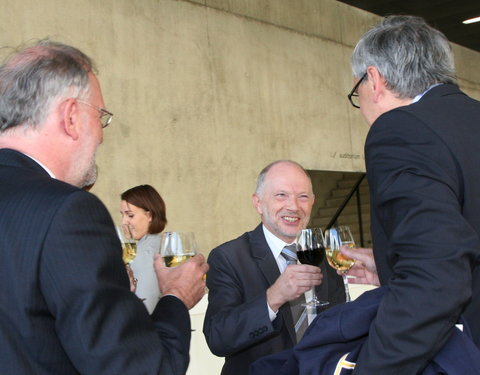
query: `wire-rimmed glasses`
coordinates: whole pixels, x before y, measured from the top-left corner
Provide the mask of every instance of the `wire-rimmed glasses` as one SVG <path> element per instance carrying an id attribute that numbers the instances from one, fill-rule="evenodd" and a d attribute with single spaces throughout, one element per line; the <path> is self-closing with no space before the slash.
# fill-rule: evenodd
<path id="1" fill-rule="evenodd" d="M 365 74 L 360 78 L 351 91 L 347 96 L 352 106 L 356 108 L 360 108 L 359 102 L 358 99 L 358 94 L 357 90 L 362 81 L 367 77 L 367 73 L 363 73 Z"/>
<path id="2" fill-rule="evenodd" d="M 113 113 L 112 113 L 107 110 L 103 108 L 98 107 L 92 104 L 82 100 L 77 99 L 76 98 L 77 102 L 84 104 L 93 108 L 99 112 L 100 112 L 101 116 L 100 115 L 100 120 L 102 128 L 106 128 L 111 122 L 113 117 Z"/>

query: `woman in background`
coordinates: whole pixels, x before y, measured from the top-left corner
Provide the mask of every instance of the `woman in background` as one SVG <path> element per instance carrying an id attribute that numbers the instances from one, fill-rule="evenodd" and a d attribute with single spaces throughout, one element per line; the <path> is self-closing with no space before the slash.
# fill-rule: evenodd
<path id="1" fill-rule="evenodd" d="M 122 193 L 121 197 L 120 210 L 122 218 L 122 225 L 129 225 L 134 239 L 138 240 L 136 257 L 130 265 L 135 277 L 138 281 L 136 287 L 136 294 L 144 303 L 149 313 L 152 313 L 161 295 L 153 264 L 155 255 L 159 252 L 160 239 L 158 234 L 163 231 L 167 222 L 165 204 L 159 193 L 151 185 L 141 185 L 132 188 Z"/>

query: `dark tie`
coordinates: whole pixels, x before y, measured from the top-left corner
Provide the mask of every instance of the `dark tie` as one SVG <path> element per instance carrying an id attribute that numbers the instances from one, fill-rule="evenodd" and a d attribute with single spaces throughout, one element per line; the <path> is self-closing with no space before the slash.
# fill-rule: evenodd
<path id="1" fill-rule="evenodd" d="M 303 293 L 296 299 L 289 302 L 295 328 L 297 342 L 299 342 L 305 331 L 308 326 L 307 311 L 305 307 L 301 305 L 305 303 L 305 297 Z M 296 244 L 292 244 L 284 247 L 281 252 L 281 254 L 286 260 L 287 266 L 291 264 L 297 264 Z"/>

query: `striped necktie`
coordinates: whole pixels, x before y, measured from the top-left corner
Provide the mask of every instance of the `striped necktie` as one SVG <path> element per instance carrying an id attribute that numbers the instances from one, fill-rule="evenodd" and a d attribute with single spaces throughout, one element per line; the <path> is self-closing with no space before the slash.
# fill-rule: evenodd
<path id="1" fill-rule="evenodd" d="M 305 297 L 303 293 L 296 299 L 289 302 L 290 308 L 292 315 L 293 321 L 295 325 L 295 330 L 297 342 L 299 342 L 304 333 L 308 326 L 307 311 L 306 307 L 301 305 L 305 303 Z M 297 264 L 296 244 L 292 244 L 286 246 L 282 249 L 281 254 L 286 260 L 287 266 L 291 264 Z"/>
<path id="2" fill-rule="evenodd" d="M 281 252 L 281 255 L 285 258 L 287 265 L 294 264 L 296 264 L 298 258 L 296 252 L 296 246 L 295 244 L 291 244 L 284 247 Z"/>

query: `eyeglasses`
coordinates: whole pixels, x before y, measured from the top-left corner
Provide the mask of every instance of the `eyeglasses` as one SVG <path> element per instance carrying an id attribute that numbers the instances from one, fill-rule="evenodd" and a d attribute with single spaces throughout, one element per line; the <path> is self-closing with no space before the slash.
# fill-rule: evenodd
<path id="1" fill-rule="evenodd" d="M 102 127 L 102 128 L 106 128 L 111 122 L 113 117 L 113 113 L 112 113 L 107 110 L 103 108 L 98 107 L 87 102 L 77 99 L 77 102 L 79 102 L 95 109 L 99 112 L 101 113 L 100 120 Z"/>
<path id="2" fill-rule="evenodd" d="M 360 108 L 358 97 L 359 96 L 357 90 L 362 81 L 367 77 L 367 73 L 365 73 L 355 85 L 351 91 L 347 96 L 352 106 L 356 108 Z"/>

